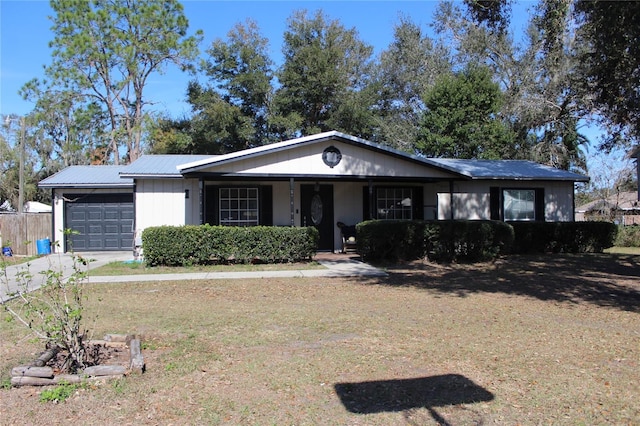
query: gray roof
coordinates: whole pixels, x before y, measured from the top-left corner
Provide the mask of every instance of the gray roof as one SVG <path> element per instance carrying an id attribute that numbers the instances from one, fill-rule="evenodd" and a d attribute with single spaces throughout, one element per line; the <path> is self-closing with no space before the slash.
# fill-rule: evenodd
<path id="1" fill-rule="evenodd" d="M 153 176 L 154 177 L 174 177 L 179 178 L 182 176 L 177 166 L 187 163 L 209 159 L 213 159 L 217 157 L 213 155 L 180 155 L 164 154 L 162 155 L 143 155 L 124 169 L 121 173 L 122 177 L 132 178 Z"/>
<path id="2" fill-rule="evenodd" d="M 516 160 L 467 160 L 426 158 L 405 153 L 352 136 L 333 131 L 280 142 L 222 155 L 143 155 L 128 166 L 72 166 L 40 182 L 40 187 L 103 187 L 132 186 L 134 178 L 179 178 L 192 172 L 196 172 L 209 166 L 261 155 L 271 152 L 289 149 L 303 144 L 316 143 L 323 140 L 336 138 L 345 142 L 365 147 L 446 171 L 467 179 L 480 180 L 496 180 L 500 179 L 529 181 L 534 180 L 588 182 L 589 177 L 528 161 Z"/>
<path id="3" fill-rule="evenodd" d="M 124 179 L 120 177 L 120 172 L 126 169 L 127 166 L 101 165 L 78 165 L 74 166 L 70 166 L 39 182 L 38 186 L 44 188 L 96 188 L 133 187 L 133 179 Z"/>
<path id="4" fill-rule="evenodd" d="M 589 178 L 583 175 L 555 168 L 530 161 L 520 160 L 473 160 L 451 159 L 435 159 L 431 158 L 430 162 L 437 164 L 446 169 L 477 180 L 509 179 L 510 180 L 550 180 L 584 182 L 588 182 Z"/>
<path id="5" fill-rule="evenodd" d="M 624 211 L 631 210 L 640 210 L 640 200 L 637 193 L 635 191 L 631 192 L 621 192 L 617 194 L 614 194 L 608 197 L 595 200 L 575 208 L 576 212 L 585 212 L 596 211 L 604 209 L 612 209 Z"/>

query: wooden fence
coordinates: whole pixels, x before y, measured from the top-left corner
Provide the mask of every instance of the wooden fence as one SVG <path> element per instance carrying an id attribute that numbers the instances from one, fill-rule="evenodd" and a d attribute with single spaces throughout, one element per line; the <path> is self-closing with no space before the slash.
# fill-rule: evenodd
<path id="1" fill-rule="evenodd" d="M 31 213 L 15 214 L 0 214 L 0 238 L 2 247 L 10 247 L 14 255 L 21 255 L 32 256 L 38 254 L 37 249 L 37 241 L 43 239 L 51 239 L 52 217 L 52 213 Z"/>

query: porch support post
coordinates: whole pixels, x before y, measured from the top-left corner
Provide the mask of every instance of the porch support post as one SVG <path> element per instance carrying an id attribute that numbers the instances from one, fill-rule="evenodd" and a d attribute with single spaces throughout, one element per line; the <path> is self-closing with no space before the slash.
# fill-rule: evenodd
<path id="1" fill-rule="evenodd" d="M 202 177 L 201 177 L 198 184 L 199 186 L 199 220 L 201 225 L 204 224 L 204 220 L 205 214 L 204 208 L 205 204 L 204 199 L 204 181 Z"/>
<path id="2" fill-rule="evenodd" d="M 292 227 L 295 226 L 295 210 L 294 195 L 294 191 L 295 187 L 294 178 L 290 178 L 289 182 L 290 190 L 290 224 Z"/>
<path id="3" fill-rule="evenodd" d="M 450 211 L 450 220 L 454 220 L 454 184 L 453 180 L 450 180 L 449 183 L 450 207 L 449 205 Z"/>

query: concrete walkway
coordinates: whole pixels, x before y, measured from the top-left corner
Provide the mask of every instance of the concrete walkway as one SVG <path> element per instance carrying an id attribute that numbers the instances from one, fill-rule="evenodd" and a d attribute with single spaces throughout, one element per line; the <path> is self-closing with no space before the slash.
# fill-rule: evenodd
<path id="1" fill-rule="evenodd" d="M 104 276 L 94 276 L 90 274 L 88 283 L 108 283 L 179 280 L 218 279 L 241 279 L 295 277 L 321 277 L 386 276 L 385 272 L 358 260 L 357 256 L 343 254 L 319 253 L 315 259 L 326 269 L 310 269 L 267 271 L 215 272 L 208 272 L 132 275 Z M 64 280 L 73 274 L 73 257 L 69 254 L 50 254 L 33 260 L 28 263 L 6 267 L 6 274 L 0 271 L 0 300 L 6 300 L 8 294 L 16 291 L 21 281 L 20 276 L 28 272 L 32 277 L 30 290 L 36 290 L 47 280 L 43 273 L 50 269 L 54 271 L 61 271 Z M 132 252 L 104 252 L 78 253 L 83 258 L 89 260 L 89 271 L 112 262 L 132 260 Z"/>

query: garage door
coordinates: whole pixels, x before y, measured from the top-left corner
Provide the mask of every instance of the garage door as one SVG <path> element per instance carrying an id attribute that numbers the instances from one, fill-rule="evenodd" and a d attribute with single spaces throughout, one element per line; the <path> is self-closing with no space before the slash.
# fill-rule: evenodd
<path id="1" fill-rule="evenodd" d="M 65 194 L 65 229 L 71 229 L 78 232 L 68 237 L 65 250 L 82 251 L 113 251 L 132 250 L 133 238 L 133 221 L 134 217 L 133 194 L 126 194 Z"/>

